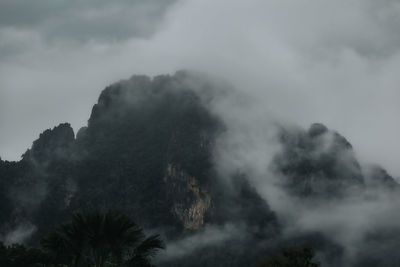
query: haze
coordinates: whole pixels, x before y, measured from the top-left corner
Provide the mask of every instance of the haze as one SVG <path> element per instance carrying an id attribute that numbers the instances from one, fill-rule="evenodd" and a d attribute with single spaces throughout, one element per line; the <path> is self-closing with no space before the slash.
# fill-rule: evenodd
<path id="1" fill-rule="evenodd" d="M 386 168 L 395 176 L 400 176 L 398 160 L 400 156 L 400 122 L 397 117 L 400 112 L 400 77 L 398 73 L 400 66 L 400 2 L 393 0 L 340 0 L 336 1 L 320 0 L 255 0 L 247 1 L 233 0 L 129 1 L 125 0 L 107 1 L 96 1 L 2 0 L 0 4 L 0 155 L 3 159 L 17 160 L 42 131 L 64 121 L 70 122 L 76 130 L 85 125 L 92 106 L 96 102 L 99 92 L 108 84 L 135 74 L 148 74 L 172 73 L 180 69 L 192 69 L 223 77 L 250 99 L 258 99 L 244 112 L 252 112 L 306 127 L 313 122 L 321 122 L 338 131 L 349 139 L 360 158 L 367 162 L 377 162 Z M 242 113 L 243 118 L 251 120 L 254 116 Z"/>

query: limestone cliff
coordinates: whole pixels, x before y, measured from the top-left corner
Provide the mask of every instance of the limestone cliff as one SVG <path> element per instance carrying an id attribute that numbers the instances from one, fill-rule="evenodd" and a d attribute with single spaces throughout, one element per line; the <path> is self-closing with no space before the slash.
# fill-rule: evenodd
<path id="1" fill-rule="evenodd" d="M 195 177 L 190 176 L 177 166 L 170 163 L 167 166 L 166 174 L 164 180 L 167 185 L 168 193 L 173 200 L 172 211 L 173 214 L 178 217 L 185 229 L 200 229 L 204 224 L 204 217 L 206 212 L 210 209 L 211 203 L 211 198 L 206 189 L 202 188 L 198 183 Z"/>

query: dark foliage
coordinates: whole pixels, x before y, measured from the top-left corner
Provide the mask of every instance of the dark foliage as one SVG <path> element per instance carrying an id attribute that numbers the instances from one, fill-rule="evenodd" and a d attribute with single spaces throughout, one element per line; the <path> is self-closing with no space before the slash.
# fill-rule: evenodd
<path id="1" fill-rule="evenodd" d="M 260 262 L 257 267 L 317 267 L 321 265 L 313 260 L 315 253 L 312 247 L 305 245 L 301 245 L 297 246 L 286 247 L 281 249 L 281 253 L 278 255 L 268 257 Z"/>
<path id="2" fill-rule="evenodd" d="M 6 246 L 0 242 L 0 266 L 5 267 L 35 267 L 50 266 L 50 260 L 49 256 L 40 249 L 32 248 L 27 248 L 20 244 L 14 244 L 10 246 Z"/>
<path id="3" fill-rule="evenodd" d="M 108 211 L 104 213 L 100 212 L 92 212 L 84 213 L 78 212 L 74 213 L 71 222 L 62 224 L 56 232 L 51 233 L 41 241 L 42 245 L 50 255 L 52 262 L 72 266 L 88 266 L 101 267 L 109 265 L 128 266 L 151 266 L 150 259 L 160 249 L 164 249 L 164 244 L 158 235 L 154 235 L 146 237 L 142 229 L 138 226 L 127 216 L 121 213 L 113 211 Z"/>

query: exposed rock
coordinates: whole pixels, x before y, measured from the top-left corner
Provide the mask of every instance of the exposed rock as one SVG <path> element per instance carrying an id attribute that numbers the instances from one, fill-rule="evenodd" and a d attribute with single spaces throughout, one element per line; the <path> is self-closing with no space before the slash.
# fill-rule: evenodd
<path id="1" fill-rule="evenodd" d="M 173 203 L 172 210 L 182 223 L 185 229 L 200 229 L 204 224 L 205 213 L 209 210 L 211 203 L 211 198 L 205 189 L 199 186 L 195 177 L 192 177 L 177 167 L 169 163 L 167 167 L 166 176 L 163 178 L 167 185 L 168 194 L 173 198 Z"/>
<path id="2" fill-rule="evenodd" d="M 210 111 L 208 104 L 217 93 L 213 91 L 215 87 L 210 81 L 200 76 L 193 78 L 189 72 L 180 72 L 175 75 L 164 75 L 153 78 L 138 76 L 111 85 L 102 92 L 98 102 L 93 108 L 87 127 L 81 128 L 75 140 L 73 131 L 69 124 L 62 124 L 51 130 L 46 130 L 25 154 L 20 162 L 0 162 L 0 236 L 12 230 L 21 222 L 29 221 L 38 228 L 32 236 L 31 243 L 35 244 L 56 225 L 66 220 L 74 210 L 119 209 L 133 217 L 138 224 L 149 230 L 160 232 L 169 240 L 179 239 L 186 234 L 206 232 L 208 226 L 224 229 L 225 225 L 234 225 L 233 229 L 240 230 L 241 242 L 231 240 L 205 247 L 202 251 L 188 256 L 189 260 L 182 264 L 171 261 L 169 266 L 253 266 L 262 251 L 276 245 L 282 230 L 278 217 L 249 181 L 247 172 L 241 170 L 227 179 L 221 179 L 215 169 L 213 154 L 215 147 L 223 145 L 218 139 L 225 128 L 224 123 Z M 394 179 L 382 169 L 374 169 L 371 173 L 371 180 L 365 185 L 365 177 L 349 143 L 344 137 L 321 124 L 313 124 L 308 130 L 298 129 L 282 129 L 281 137 L 282 151 L 274 159 L 272 169 L 282 180 L 282 186 L 301 201 L 308 197 L 330 198 L 342 196 L 354 188 L 361 189 L 370 186 L 399 187 Z M 200 260 L 199 255 L 206 255 Z"/>

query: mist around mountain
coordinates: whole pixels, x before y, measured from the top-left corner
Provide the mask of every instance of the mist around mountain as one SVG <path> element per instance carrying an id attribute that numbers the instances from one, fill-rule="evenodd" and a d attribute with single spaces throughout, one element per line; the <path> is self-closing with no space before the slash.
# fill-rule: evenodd
<path id="1" fill-rule="evenodd" d="M 296 244 L 309 244 L 317 251 L 316 258 L 325 266 L 398 266 L 400 259 L 396 251 L 400 243 L 400 227 L 397 216 L 400 210 L 399 183 L 381 167 L 366 165 L 359 161 L 351 144 L 345 137 L 321 123 L 315 123 L 307 129 L 275 120 L 258 124 L 246 119 L 245 113 L 248 103 L 230 84 L 213 77 L 189 71 L 180 71 L 173 75 L 161 75 L 153 78 L 136 75 L 111 85 L 103 90 L 89 117 L 87 126 L 74 133 L 70 124 L 64 123 L 43 132 L 18 162 L 0 161 L 0 239 L 7 244 L 20 243 L 36 246 L 42 237 L 68 219 L 74 211 L 118 209 L 128 214 L 149 233 L 160 233 L 166 243 L 166 250 L 156 257 L 157 266 L 255 266 L 261 258 L 277 253 L 281 247 Z"/>

